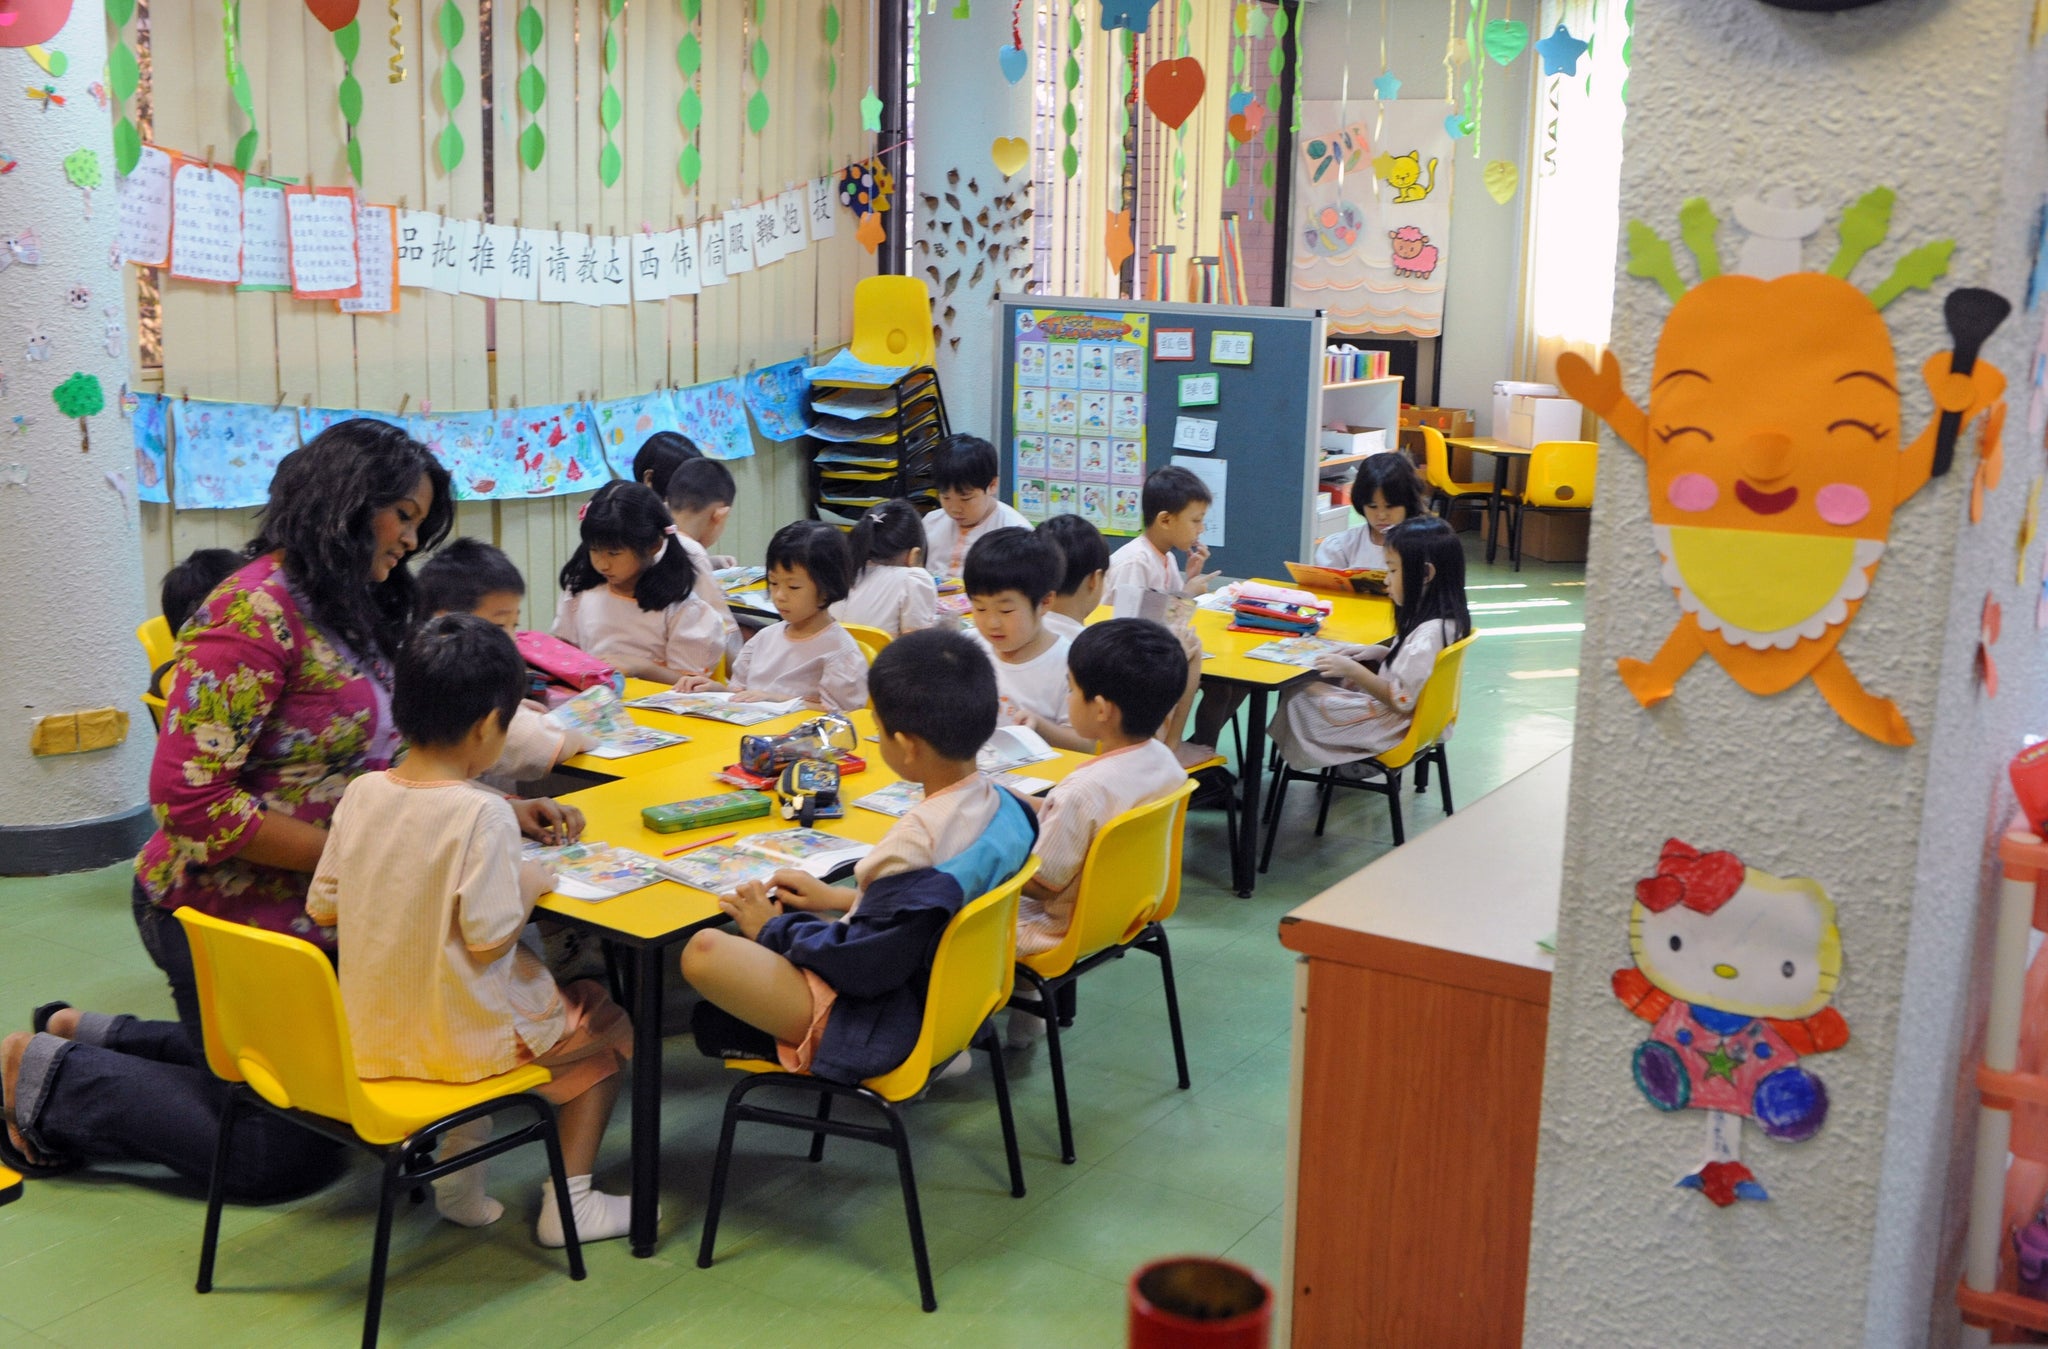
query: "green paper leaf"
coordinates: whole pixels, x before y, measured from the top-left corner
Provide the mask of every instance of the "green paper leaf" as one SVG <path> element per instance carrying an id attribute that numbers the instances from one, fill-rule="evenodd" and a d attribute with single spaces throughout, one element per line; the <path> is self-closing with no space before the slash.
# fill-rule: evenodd
<path id="1" fill-rule="evenodd" d="M 1070 50 L 1078 49 L 1085 36 L 1085 30 L 1078 18 L 1078 9 L 1076 15 L 1070 18 L 1068 36 L 1068 46 Z"/>
<path id="2" fill-rule="evenodd" d="M 1626 274 L 1657 281 L 1669 298 L 1675 302 L 1683 296 L 1686 288 L 1677 273 L 1669 244 L 1643 221 L 1631 219 L 1627 224 L 1625 233 L 1628 258 L 1625 268 Z"/>
<path id="3" fill-rule="evenodd" d="M 678 159 L 677 169 L 680 182 L 686 187 L 692 187 L 696 184 L 701 173 L 702 162 L 700 153 L 695 145 L 686 145 Z"/>
<path id="4" fill-rule="evenodd" d="M 1678 216 L 1682 240 L 1694 258 L 1702 281 L 1712 279 L 1722 273 L 1715 238 L 1720 223 L 1704 197 L 1693 197 L 1682 203 Z"/>
<path id="5" fill-rule="evenodd" d="M 1277 83 L 1268 86 L 1263 99 L 1269 112 L 1277 114 L 1281 106 L 1281 98 L 1280 87 Z"/>
<path id="6" fill-rule="evenodd" d="M 698 38 L 693 34 L 686 34 L 680 41 L 677 51 L 677 63 L 681 74 L 686 78 L 694 77 L 701 64 L 702 49 Z"/>
<path id="7" fill-rule="evenodd" d="M 751 53 L 751 67 L 757 80 L 765 80 L 769 71 L 770 57 L 769 51 L 765 41 L 757 37 Z"/>
<path id="8" fill-rule="evenodd" d="M 345 154 L 353 181 L 360 187 L 363 175 L 362 158 L 362 147 L 360 139 L 352 139 L 346 143 Z"/>
<path id="9" fill-rule="evenodd" d="M 1289 30 L 1290 22 L 1286 11 L 1281 8 L 1276 8 L 1271 16 L 1270 25 L 1272 36 L 1276 43 L 1285 38 Z"/>
<path id="10" fill-rule="evenodd" d="M 139 132 L 134 123 L 124 116 L 117 120 L 113 129 L 113 141 L 117 173 L 123 176 L 132 173 L 139 160 L 142 145 Z"/>
<path id="11" fill-rule="evenodd" d="M 439 76 L 439 84 L 444 110 L 452 114 L 462 101 L 465 90 L 465 82 L 459 68 L 451 62 L 442 66 Z"/>
<path id="12" fill-rule="evenodd" d="M 68 69 L 68 57 L 61 51 L 47 48 L 45 53 L 48 60 L 48 74 L 53 78 L 61 78 Z"/>
<path id="13" fill-rule="evenodd" d="M 625 0 L 606 0 L 606 5 L 608 16 L 613 19 L 617 19 L 623 12 Z"/>
<path id="14" fill-rule="evenodd" d="M 703 114 L 703 106 L 701 98 L 695 89 L 686 89 L 678 103 L 678 118 L 685 132 L 694 133 L 701 122 Z"/>
<path id="15" fill-rule="evenodd" d="M 516 28 L 517 39 L 523 51 L 530 54 L 539 49 L 545 37 L 545 23 L 542 15 L 529 1 L 518 17 Z"/>
<path id="16" fill-rule="evenodd" d="M 837 76 L 837 66 L 836 57 L 828 55 L 826 61 L 826 90 L 829 94 L 836 88 Z M 827 108 L 828 120 L 831 112 L 829 107 Z"/>
<path id="17" fill-rule="evenodd" d="M 139 86 L 139 66 L 136 58 L 126 45 L 117 45 L 110 49 L 108 61 L 109 89 L 115 98 L 124 101 L 133 96 Z"/>
<path id="18" fill-rule="evenodd" d="M 1277 78 L 1283 73 L 1286 58 L 1283 50 L 1276 45 L 1269 53 L 1267 62 L 1270 74 Z M 1279 86 L 1275 84 L 1269 88 L 1269 97 L 1277 99 Z"/>
<path id="19" fill-rule="evenodd" d="M 108 21 L 116 28 L 125 26 L 135 14 L 135 0 L 106 0 L 104 7 Z"/>
<path id="20" fill-rule="evenodd" d="M 443 46 L 451 51 L 461 43 L 465 30 L 465 25 L 461 12 L 453 0 L 445 0 L 436 15 L 436 27 Z"/>
<path id="21" fill-rule="evenodd" d="M 971 18 L 970 0 L 957 0 L 950 16 L 956 19 L 967 19 Z"/>
<path id="22" fill-rule="evenodd" d="M 1231 54 L 1230 70 L 1233 77 L 1241 77 L 1245 64 L 1245 50 L 1242 46 L 1232 47 Z"/>
<path id="23" fill-rule="evenodd" d="M 601 62 L 603 70 L 610 72 L 616 69 L 620 52 L 616 29 L 608 27 L 603 36 L 601 47 Z"/>
<path id="24" fill-rule="evenodd" d="M 1267 30 L 1267 18 L 1262 6 L 1254 4 L 1247 15 L 1245 26 L 1246 36 L 1253 39 L 1261 38 Z"/>
<path id="25" fill-rule="evenodd" d="M 616 184 L 622 171 L 622 156 L 615 145 L 608 143 L 601 149 L 598 169 L 601 184 L 608 188 Z"/>
<path id="26" fill-rule="evenodd" d="M 1072 90 L 1078 85 L 1081 72 L 1079 61 L 1070 54 L 1062 71 L 1066 89 Z"/>
<path id="27" fill-rule="evenodd" d="M 698 22 L 701 12 L 701 0 L 682 0 L 682 10 L 685 20 L 692 23 Z"/>
<path id="28" fill-rule="evenodd" d="M 769 100 L 764 92 L 757 90 L 747 102 L 747 119 L 750 129 L 756 133 L 760 133 L 766 125 L 770 116 Z"/>
<path id="29" fill-rule="evenodd" d="M 1263 219 L 1269 222 L 1273 221 L 1273 205 L 1270 199 L 1261 202 L 1260 207 L 1260 212 Z"/>
<path id="30" fill-rule="evenodd" d="M 351 75 L 346 75 L 337 89 L 337 102 L 345 122 L 351 126 L 358 125 L 363 111 L 363 92 L 360 83 Z"/>
<path id="31" fill-rule="evenodd" d="M 539 168 L 544 158 L 546 139 L 539 123 L 530 123 L 518 137 L 518 151 L 521 162 L 529 172 Z"/>
<path id="32" fill-rule="evenodd" d="M 359 53 L 361 41 L 360 21 L 352 21 L 344 27 L 335 31 L 333 36 L 336 47 L 345 63 L 352 63 Z"/>
<path id="33" fill-rule="evenodd" d="M 1226 188 L 1236 187 L 1239 177 L 1239 165 L 1235 155 L 1227 157 L 1223 172 L 1223 183 Z"/>
<path id="34" fill-rule="evenodd" d="M 234 154 L 234 163 L 239 172 L 247 173 L 254 162 L 260 138 L 258 131 L 252 128 L 238 140 Z"/>
<path id="35" fill-rule="evenodd" d="M 823 34 L 826 44 L 836 44 L 839 38 L 841 29 L 841 20 L 837 7 L 827 3 L 823 16 Z"/>
<path id="36" fill-rule="evenodd" d="M 252 124 L 255 122 L 253 96 L 246 68 L 238 65 L 233 78 L 230 83 L 230 92 L 237 105 Z"/>
<path id="37" fill-rule="evenodd" d="M 1064 149 L 1062 157 L 1062 164 L 1064 176 L 1070 179 L 1076 176 L 1079 166 L 1079 154 L 1075 146 L 1069 145 Z"/>
<path id="38" fill-rule="evenodd" d="M 451 123 L 443 128 L 435 140 L 437 160 L 445 172 L 452 173 L 460 163 L 464 152 L 464 141 L 458 129 Z"/>
<path id="39" fill-rule="evenodd" d="M 546 79 L 536 67 L 529 64 L 519 75 L 516 86 L 516 93 L 522 109 L 530 115 L 536 113 L 544 103 L 546 92 Z"/>
<path id="40" fill-rule="evenodd" d="M 599 107 L 599 124 L 608 132 L 613 130 L 619 125 L 623 115 L 623 102 L 616 90 L 607 87 L 601 95 Z"/>
<path id="41" fill-rule="evenodd" d="M 1947 272 L 1956 245 L 1953 240 L 1944 239 L 1931 242 L 1908 253 L 1897 262 L 1888 278 L 1869 294 L 1869 298 L 1874 308 L 1883 309 L 1908 289 L 1928 289 Z"/>
<path id="42" fill-rule="evenodd" d="M 1825 273 L 1839 279 L 1847 279 L 1855 267 L 1869 250 L 1883 243 L 1888 235 L 1896 194 L 1889 187 L 1879 187 L 1864 195 L 1843 213 L 1838 226 L 1840 244 Z"/>
<path id="43" fill-rule="evenodd" d="M 871 132 L 879 132 L 881 128 L 881 116 L 884 106 L 871 85 L 864 95 L 860 105 L 863 130 Z"/>
<path id="44" fill-rule="evenodd" d="M 1061 118 L 1062 128 L 1069 137 L 1077 133 L 1078 120 L 1076 111 L 1073 104 L 1069 103 L 1063 107 Z"/>

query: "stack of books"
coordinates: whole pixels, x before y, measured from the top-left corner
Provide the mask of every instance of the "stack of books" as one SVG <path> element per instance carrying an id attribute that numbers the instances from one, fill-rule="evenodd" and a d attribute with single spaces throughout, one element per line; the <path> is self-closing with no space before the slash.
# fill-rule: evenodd
<path id="1" fill-rule="evenodd" d="M 1309 592 L 1247 581 L 1239 590 L 1232 608 L 1231 630 L 1287 636 L 1307 636 L 1315 634 L 1331 611 L 1330 602 Z"/>

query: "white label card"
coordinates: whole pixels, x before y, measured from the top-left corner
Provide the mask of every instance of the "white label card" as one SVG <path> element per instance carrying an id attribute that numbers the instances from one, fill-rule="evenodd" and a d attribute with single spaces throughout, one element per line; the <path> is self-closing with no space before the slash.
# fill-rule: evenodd
<path id="1" fill-rule="evenodd" d="M 433 254 L 440 226 L 440 217 L 431 212 L 415 211 L 400 211 L 398 222 L 398 281 L 401 286 L 424 289 L 431 287 Z"/>
<path id="2" fill-rule="evenodd" d="M 468 222 L 465 226 L 461 259 L 460 289 L 462 293 L 487 298 L 499 297 L 504 263 L 500 240 L 491 234 L 491 227 L 480 222 Z"/>
<path id="3" fill-rule="evenodd" d="M 468 242 L 466 235 L 472 227 L 470 222 L 437 218 L 437 231 L 430 257 L 431 266 L 429 287 L 435 291 L 453 295 L 461 293 L 462 266 Z"/>
<path id="4" fill-rule="evenodd" d="M 1227 479 L 1228 461 L 1219 459 L 1206 459 L 1175 455 L 1170 462 L 1192 472 L 1209 488 L 1213 499 L 1204 518 L 1204 526 L 1200 539 L 1201 543 L 1213 549 L 1224 547 L 1227 510 Z"/>
<path id="5" fill-rule="evenodd" d="M 241 204 L 240 175 L 234 171 L 187 160 L 179 164 L 172 179 L 172 211 L 171 274 L 182 279 L 218 283 L 233 283 L 241 280 Z"/>
<path id="6" fill-rule="evenodd" d="M 811 240 L 833 238 L 836 233 L 836 182 L 831 176 L 824 176 L 811 181 L 808 188 L 808 233 Z"/>
<path id="7" fill-rule="evenodd" d="M 608 236 L 598 240 L 599 263 L 598 268 L 598 289 L 599 303 L 606 305 L 630 305 L 633 300 L 632 285 L 633 243 L 630 237 Z"/>
<path id="8" fill-rule="evenodd" d="M 530 301 L 538 298 L 541 235 L 512 226 L 492 224 L 485 227 L 498 246 L 501 269 L 499 297 L 508 300 Z"/>
<path id="9" fill-rule="evenodd" d="M 579 301 L 578 284 L 575 279 L 576 258 L 582 244 L 587 243 L 587 236 L 557 231 L 541 231 L 533 233 L 539 245 L 539 300 L 551 303 L 574 303 Z"/>
<path id="10" fill-rule="evenodd" d="M 724 218 L 725 242 L 725 275 L 732 276 L 753 270 L 756 265 L 753 236 L 753 209 L 744 207 L 728 212 Z"/>
<path id="11" fill-rule="evenodd" d="M 669 297 L 694 296 L 700 292 L 698 234 L 695 225 L 669 231 L 658 237 L 663 266 L 663 289 Z"/>
<path id="12" fill-rule="evenodd" d="M 665 235 L 644 232 L 631 236 L 632 254 L 632 297 L 635 302 L 665 300 L 668 296 L 662 246 Z"/>
<path id="13" fill-rule="evenodd" d="M 783 234 L 778 199 L 769 198 L 749 209 L 753 212 L 753 234 L 755 245 L 755 265 L 759 268 L 781 260 L 789 250 Z"/>
<path id="14" fill-rule="evenodd" d="M 118 242 L 124 261 L 145 266 L 161 266 L 168 260 L 171 232 L 171 154 L 154 146 L 144 146 L 133 173 L 120 180 Z"/>
<path id="15" fill-rule="evenodd" d="M 394 206 L 362 204 L 357 211 L 358 254 L 362 283 L 362 296 L 337 300 L 341 312 L 353 314 L 380 314 L 394 312 L 397 306 Z"/>
<path id="16" fill-rule="evenodd" d="M 244 179 L 242 198 L 242 264 L 240 290 L 288 290 L 290 285 L 289 250 L 286 232 L 283 184 L 251 176 Z"/>
<path id="17" fill-rule="evenodd" d="M 1211 453 L 1214 449 L 1218 424 L 1216 420 L 1186 416 L 1177 416 L 1172 448 Z"/>
<path id="18" fill-rule="evenodd" d="M 719 218 L 710 218 L 700 222 L 698 227 L 699 239 L 699 267 L 700 285 L 705 288 L 726 284 L 727 278 L 725 259 L 726 238 L 723 220 Z"/>

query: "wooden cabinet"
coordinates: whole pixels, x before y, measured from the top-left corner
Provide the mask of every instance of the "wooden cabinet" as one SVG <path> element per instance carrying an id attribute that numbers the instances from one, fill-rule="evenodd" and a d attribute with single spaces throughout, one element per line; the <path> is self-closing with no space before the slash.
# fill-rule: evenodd
<path id="1" fill-rule="evenodd" d="M 1552 960 L 1537 944 L 1556 930 L 1570 755 L 1560 752 L 1293 911 L 1281 922 L 1280 941 L 1301 955 L 1291 1111 L 1286 1271 L 1291 1344 L 1304 1349 L 1520 1345 Z"/>

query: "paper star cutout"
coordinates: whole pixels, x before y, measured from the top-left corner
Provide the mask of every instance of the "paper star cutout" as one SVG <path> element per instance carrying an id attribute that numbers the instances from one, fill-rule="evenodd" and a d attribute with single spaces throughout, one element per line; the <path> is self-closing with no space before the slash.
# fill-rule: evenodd
<path id="1" fill-rule="evenodd" d="M 1384 181 L 1390 174 L 1397 162 L 1396 158 L 1389 153 L 1383 151 L 1372 160 L 1372 167 L 1376 176 Z"/>
<path id="2" fill-rule="evenodd" d="M 1534 44 L 1541 59 L 1544 75 L 1575 75 L 1577 62 L 1588 49 L 1589 44 L 1572 36 L 1561 21 L 1550 35 Z"/>
<path id="3" fill-rule="evenodd" d="M 1704 1070 L 1703 1081 L 1716 1076 L 1724 1076 L 1732 1085 L 1735 1075 L 1735 1071 L 1742 1061 L 1739 1049 L 1734 1053 L 1729 1052 L 1726 1041 L 1717 1042 L 1713 1050 L 1704 1056 Z"/>
<path id="4" fill-rule="evenodd" d="M 881 220 L 882 213 L 878 211 L 869 211 L 861 216 L 855 236 L 869 254 L 874 254 L 879 245 L 884 241 L 885 233 Z"/>
<path id="5" fill-rule="evenodd" d="M 1396 98 L 1403 82 L 1390 71 L 1386 71 L 1372 82 L 1377 97 L 1383 100 L 1391 100 Z"/>
<path id="6" fill-rule="evenodd" d="M 865 93 L 860 102 L 861 121 L 864 130 L 878 133 L 881 129 L 881 116 L 883 109 L 883 104 L 872 86 Z"/>

